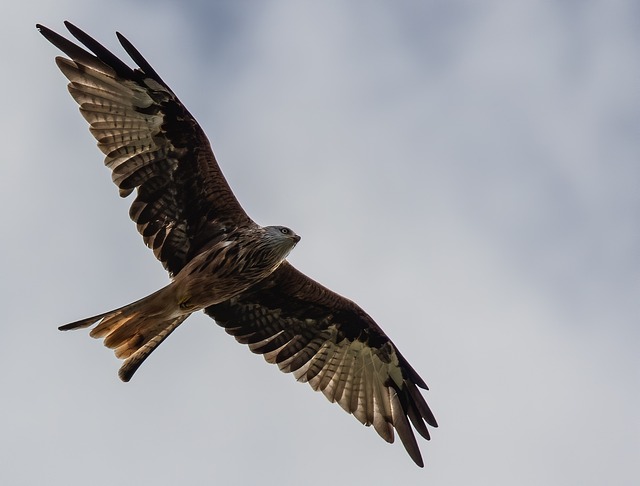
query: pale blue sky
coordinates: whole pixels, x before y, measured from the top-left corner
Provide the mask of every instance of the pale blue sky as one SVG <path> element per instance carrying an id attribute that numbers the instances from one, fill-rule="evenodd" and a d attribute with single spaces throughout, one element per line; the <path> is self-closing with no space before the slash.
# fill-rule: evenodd
<path id="1" fill-rule="evenodd" d="M 640 193 L 640 89 L 640 3 L 633 1 L 546 2 L 539 1 L 315 2 L 79 2 L 22 2 L 9 7 L 1 22 L 4 106 L 0 114 L 3 154 L 0 170 L 0 203 L 4 209 L 2 304 L 5 314 L 0 332 L 0 385 L 3 391 L 0 483 L 16 485 L 209 484 L 320 484 L 627 485 L 638 484 L 640 383 Z M 113 32 L 125 33 L 170 85 L 207 131 L 223 170 L 246 210 L 261 224 L 286 224 L 304 237 L 289 259 L 304 272 L 357 302 L 377 320 L 432 389 L 425 394 L 441 425 L 421 447 L 427 467 L 415 467 L 400 444 L 389 445 L 334 405 L 240 346 L 205 316 L 193 316 L 159 348 L 128 385 L 119 382 L 114 354 L 82 332 L 60 334 L 56 326 L 133 301 L 167 283 L 166 273 L 142 243 L 127 215 L 129 201 L 121 199 L 53 60 L 58 53 L 34 29 L 37 21 L 61 32 L 67 18 L 122 55 Z"/>

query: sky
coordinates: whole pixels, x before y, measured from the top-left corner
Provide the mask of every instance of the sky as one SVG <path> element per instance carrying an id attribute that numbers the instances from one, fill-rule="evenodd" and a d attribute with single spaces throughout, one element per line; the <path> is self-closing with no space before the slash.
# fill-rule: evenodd
<path id="1" fill-rule="evenodd" d="M 1 419 L 0 424 L 1 485 L 244 484 L 634 485 L 640 482 L 640 251 L 640 135 L 640 3 L 636 1 L 334 1 L 115 1 L 104 3 L 64 0 L 15 2 L 4 10 L 0 35 L 3 64 L 1 126 L 0 201 L 3 212 L 0 348 Z M 129 384 L 118 381 L 118 359 L 84 331 L 60 333 L 59 325 L 129 303 L 165 285 L 169 279 L 128 220 L 128 200 L 121 199 L 53 60 L 59 52 L 35 31 L 36 21 L 63 33 L 63 20 L 70 20 L 124 57 L 114 34 L 121 31 L 140 50 L 204 127 L 226 177 L 246 210 L 258 223 L 288 225 L 303 237 L 288 260 L 310 276 L 360 304 L 377 321 L 431 388 L 424 393 L 441 426 L 421 446 L 426 468 L 415 467 L 399 442 L 390 446 L 335 405 L 247 350 L 204 315 L 192 315 L 147 361 Z"/>

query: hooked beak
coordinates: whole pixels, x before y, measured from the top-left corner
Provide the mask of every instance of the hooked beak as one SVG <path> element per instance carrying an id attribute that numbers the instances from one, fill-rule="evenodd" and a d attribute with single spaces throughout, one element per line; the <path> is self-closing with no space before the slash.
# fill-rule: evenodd
<path id="1" fill-rule="evenodd" d="M 293 238 L 294 242 L 297 243 L 301 240 L 301 237 L 299 235 L 295 235 Z"/>

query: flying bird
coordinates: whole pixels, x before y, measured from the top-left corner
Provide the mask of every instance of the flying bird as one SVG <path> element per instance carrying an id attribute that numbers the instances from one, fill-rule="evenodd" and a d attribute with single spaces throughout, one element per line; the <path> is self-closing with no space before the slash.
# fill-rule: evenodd
<path id="1" fill-rule="evenodd" d="M 145 359 L 192 313 L 202 310 L 230 334 L 284 372 L 320 391 L 365 425 L 372 426 L 385 441 L 394 442 L 394 430 L 416 465 L 425 466 L 413 430 L 429 440 L 428 426 L 437 427 L 437 423 L 419 388 L 429 388 L 373 319 L 354 302 L 335 293 L 295 269 L 285 258 L 301 238 L 285 226 L 259 226 L 245 213 L 224 177 L 202 128 L 168 86 L 133 45 L 118 32 L 116 37 L 137 66 L 134 70 L 82 30 L 65 21 L 68 30 L 84 48 L 40 24 L 36 26 L 43 36 L 69 57 L 56 57 L 57 65 L 69 81 L 68 87 L 97 142 L 122 198 L 136 192 L 129 213 L 147 245 L 169 273 L 171 282 L 156 292 L 123 307 L 59 327 L 63 330 L 93 327 L 89 335 L 101 339 L 123 361 L 118 377 L 128 382 Z"/>

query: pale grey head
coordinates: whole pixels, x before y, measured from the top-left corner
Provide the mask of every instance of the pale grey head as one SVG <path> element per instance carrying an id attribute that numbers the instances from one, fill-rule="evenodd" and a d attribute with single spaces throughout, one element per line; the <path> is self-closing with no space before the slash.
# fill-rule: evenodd
<path id="1" fill-rule="evenodd" d="M 293 249 L 300 240 L 300 238 L 292 229 L 285 226 L 265 226 L 264 229 L 266 238 L 270 240 L 275 244 L 284 248 L 288 248 L 287 253 Z"/>
<path id="2" fill-rule="evenodd" d="M 289 228 L 282 226 L 265 226 L 261 228 L 262 232 L 261 243 L 259 246 L 260 259 L 265 262 L 270 262 L 277 265 L 283 261 L 300 240 L 299 236 Z"/>
<path id="3" fill-rule="evenodd" d="M 301 237 L 288 227 L 282 226 L 263 226 L 265 240 L 268 244 L 268 246 L 274 254 L 277 254 L 279 258 L 284 259 L 295 246 L 300 241 Z"/>

